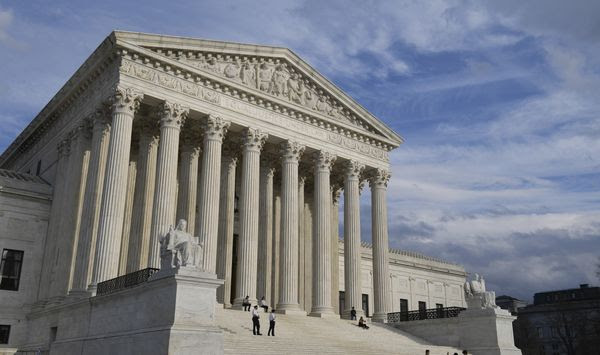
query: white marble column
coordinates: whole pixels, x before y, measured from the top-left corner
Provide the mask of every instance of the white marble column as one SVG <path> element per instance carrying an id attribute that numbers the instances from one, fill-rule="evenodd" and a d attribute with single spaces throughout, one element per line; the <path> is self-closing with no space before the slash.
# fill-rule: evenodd
<path id="1" fill-rule="evenodd" d="M 371 190 L 372 228 L 373 276 L 374 306 L 373 321 L 387 322 L 387 314 L 390 310 L 389 278 L 388 239 L 387 208 L 386 200 L 387 186 L 390 176 L 389 172 L 378 168 L 369 181 Z"/>
<path id="2" fill-rule="evenodd" d="M 127 268 L 127 273 L 134 272 L 148 267 L 148 260 L 154 192 L 159 138 L 159 133 L 157 125 L 154 119 L 147 117 L 143 117 L 141 126 L 135 190 L 133 208 L 132 223 L 130 235 L 130 246 L 128 251 Z"/>
<path id="3" fill-rule="evenodd" d="M 286 314 L 293 313 L 305 313 L 300 308 L 298 301 L 298 218 L 298 171 L 299 159 L 304 151 L 305 147 L 297 142 L 293 141 L 283 142 L 281 147 L 282 159 L 281 200 L 281 220 L 280 265 L 279 300 L 276 308 L 278 312 Z"/>
<path id="4" fill-rule="evenodd" d="M 314 213 L 313 236 L 313 272 L 312 276 L 313 284 L 313 294 L 311 316 L 322 317 L 334 315 L 331 300 L 331 205 L 330 174 L 332 166 L 337 157 L 329 152 L 319 151 L 314 154 Z"/>
<path id="5" fill-rule="evenodd" d="M 258 253 L 257 268 L 257 298 L 265 297 L 266 301 L 269 305 L 273 305 L 273 301 L 270 296 L 271 283 L 272 257 L 272 233 L 273 211 L 273 185 L 274 167 L 272 166 L 273 158 L 270 156 L 265 157 L 261 157 L 260 176 L 259 207 Z"/>
<path id="6" fill-rule="evenodd" d="M 108 113 L 104 110 L 98 110 L 92 115 L 93 125 L 90 161 L 88 167 L 88 173 L 81 220 L 82 222 L 79 235 L 73 282 L 73 287 L 69 294 L 76 296 L 88 296 L 87 288 L 91 279 L 91 274 L 96 243 L 96 237 L 100 208 L 100 203 L 102 190 L 104 179 L 110 132 L 110 122 L 108 119 Z"/>
<path id="7" fill-rule="evenodd" d="M 361 257 L 360 199 L 359 198 L 360 193 L 359 180 L 361 174 L 365 166 L 355 161 L 348 161 L 345 167 L 344 198 L 344 264 L 345 286 L 345 307 L 343 317 L 349 319 L 351 308 L 354 306 L 358 317 L 364 315 L 362 308 Z"/>
<path id="8" fill-rule="evenodd" d="M 198 173 L 199 157 L 201 149 L 195 141 L 195 137 L 191 137 L 189 133 L 183 136 L 184 140 L 181 149 L 181 154 L 179 168 L 179 183 L 177 205 L 177 220 L 184 219 L 187 221 L 187 232 L 195 236 L 196 211 L 198 179 Z"/>
<path id="9" fill-rule="evenodd" d="M 236 179 L 236 168 L 238 160 L 237 148 L 229 141 L 224 146 L 221 167 L 220 201 L 219 216 L 217 259 L 217 278 L 225 280 L 225 283 L 217 289 L 217 300 L 227 308 L 231 307 L 232 256 L 233 250 L 234 216 Z"/>
<path id="10" fill-rule="evenodd" d="M 81 213 L 86 182 L 90 151 L 91 125 L 84 122 L 72 130 L 70 134 L 70 152 L 66 178 L 67 193 L 61 208 L 62 217 L 57 242 L 57 258 L 54 265 L 51 288 L 51 296 L 61 298 L 67 295 L 72 286 L 72 279 L 79 234 Z"/>
<path id="11" fill-rule="evenodd" d="M 339 201 L 342 190 L 340 186 L 336 184 L 332 184 L 331 189 L 332 189 L 331 218 L 332 221 L 331 226 L 331 241 L 332 245 L 331 250 L 332 263 L 331 261 L 332 268 L 332 305 L 334 309 L 334 313 L 339 314 Z"/>
<path id="12" fill-rule="evenodd" d="M 303 169 L 299 169 L 298 190 L 298 242 L 298 301 L 301 309 L 307 311 L 304 307 L 305 289 L 304 285 L 305 281 L 305 252 L 304 248 L 306 234 L 305 233 L 304 213 L 305 203 L 305 190 L 306 176 L 309 174 Z"/>
<path id="13" fill-rule="evenodd" d="M 279 256 L 280 244 L 281 222 L 281 204 L 280 187 L 276 186 L 274 181 L 273 218 L 272 231 L 272 263 L 271 294 L 271 298 L 273 305 L 279 297 Z"/>
<path id="14" fill-rule="evenodd" d="M 248 296 L 251 303 L 256 304 L 256 282 L 257 260 L 259 210 L 260 153 L 268 135 L 259 130 L 248 128 L 243 132 L 243 150 L 240 197 L 239 206 L 239 226 L 238 259 L 236 277 L 236 296 L 234 300 L 234 307 L 240 308 L 244 297 Z"/>
<path id="15" fill-rule="evenodd" d="M 121 240 L 119 264 L 119 276 L 126 274 L 127 268 L 131 229 L 135 189 L 135 185 L 137 172 L 138 148 L 138 143 L 136 140 L 132 145 L 128 172 L 127 193 L 125 207 L 122 236 Z"/>
<path id="16" fill-rule="evenodd" d="M 203 243 L 204 258 L 203 259 L 205 272 L 216 273 L 219 207 L 219 201 L 221 162 L 221 150 L 223 139 L 229 127 L 230 123 L 215 115 L 209 115 L 204 127 L 204 137 L 201 176 L 199 190 L 197 233 Z"/>
<path id="17" fill-rule="evenodd" d="M 50 295 L 50 291 L 52 271 L 52 267 L 56 259 L 57 244 L 60 226 L 62 200 L 66 198 L 65 190 L 66 186 L 66 172 L 68 165 L 70 150 L 70 144 L 68 139 L 63 139 L 57 145 L 57 167 L 53 187 L 53 208 L 51 209 L 46 242 L 44 253 L 43 267 L 40 281 L 39 300 L 46 300 Z"/>
<path id="18" fill-rule="evenodd" d="M 118 273 L 118 261 L 125 204 L 128 166 L 132 131 L 132 125 L 135 112 L 139 106 L 142 94 L 130 88 L 125 89 L 117 88 L 111 99 L 112 111 L 111 131 L 100 211 L 98 231 L 94 261 L 93 275 L 89 289 L 94 293 L 97 283 L 116 277 Z"/>
<path id="19" fill-rule="evenodd" d="M 158 113 L 160 121 L 160 138 L 158 152 L 156 172 L 156 181 L 154 195 L 151 234 L 150 233 L 149 267 L 160 268 L 160 250 L 159 241 L 168 231 L 170 227 L 175 227 L 175 219 L 177 191 L 177 171 L 179 140 L 180 130 L 187 116 L 189 109 L 176 103 L 163 102 L 158 109 Z"/>

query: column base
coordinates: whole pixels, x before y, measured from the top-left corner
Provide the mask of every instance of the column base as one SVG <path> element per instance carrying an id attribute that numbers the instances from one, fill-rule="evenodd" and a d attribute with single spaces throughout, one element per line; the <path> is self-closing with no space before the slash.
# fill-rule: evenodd
<path id="1" fill-rule="evenodd" d="M 276 309 L 274 313 L 286 315 L 291 315 L 306 316 L 307 314 L 305 311 L 300 309 L 296 310 L 288 309 L 280 310 Z"/>
<path id="2" fill-rule="evenodd" d="M 387 313 L 374 313 L 372 317 L 372 322 L 387 323 Z"/>
<path id="3" fill-rule="evenodd" d="M 97 284 L 93 283 L 88 286 L 87 290 L 91 297 L 96 296 L 97 292 Z"/>
<path id="4" fill-rule="evenodd" d="M 312 317 L 323 318 L 340 318 L 340 316 L 334 313 L 332 309 L 328 310 L 324 310 L 323 309 L 319 310 L 315 310 L 311 311 L 308 315 Z"/>
<path id="5" fill-rule="evenodd" d="M 300 308 L 299 304 L 278 304 L 276 308 L 275 307 L 275 312 L 279 314 L 292 315 L 302 315 L 306 316 L 306 312 Z"/>

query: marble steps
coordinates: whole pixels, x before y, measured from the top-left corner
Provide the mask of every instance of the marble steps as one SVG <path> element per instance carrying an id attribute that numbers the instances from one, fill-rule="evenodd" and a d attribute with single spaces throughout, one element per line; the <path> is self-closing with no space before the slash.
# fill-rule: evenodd
<path id="1" fill-rule="evenodd" d="M 369 323 L 370 329 L 364 330 L 357 327 L 355 322 L 333 318 L 322 319 L 303 316 L 293 316 L 277 315 L 276 337 L 267 337 L 268 323 L 268 314 L 261 312 L 261 326 L 262 336 L 253 336 L 252 331 L 250 312 L 227 310 L 217 307 L 216 318 L 216 323 L 224 331 L 224 342 L 225 354 L 356 354 L 380 354 L 421 355 L 425 353 L 425 349 L 429 349 L 432 355 L 444 355 L 456 352 L 460 353 L 457 348 L 434 346 L 419 338 L 397 330 L 386 325 Z"/>

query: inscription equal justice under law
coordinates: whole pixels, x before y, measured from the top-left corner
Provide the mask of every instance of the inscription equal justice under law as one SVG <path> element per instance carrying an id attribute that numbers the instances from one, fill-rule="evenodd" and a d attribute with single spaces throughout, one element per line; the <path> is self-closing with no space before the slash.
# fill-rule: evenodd
<path id="1" fill-rule="evenodd" d="M 158 85 L 165 88 L 173 90 L 186 95 L 195 97 L 207 102 L 213 103 L 225 108 L 280 126 L 311 137 L 329 141 L 339 146 L 350 149 L 388 163 L 389 160 L 387 152 L 375 147 L 350 139 L 339 134 L 314 127 L 308 125 L 300 122 L 295 122 L 288 118 L 275 113 L 238 100 L 186 80 L 174 76 L 170 74 L 160 72 L 152 68 L 127 60 L 123 60 L 121 65 L 120 72 Z"/>

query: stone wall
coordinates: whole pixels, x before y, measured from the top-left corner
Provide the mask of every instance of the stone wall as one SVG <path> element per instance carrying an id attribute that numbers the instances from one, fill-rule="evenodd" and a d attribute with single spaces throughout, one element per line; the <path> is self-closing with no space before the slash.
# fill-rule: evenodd
<path id="1" fill-rule="evenodd" d="M 26 333 L 25 320 L 31 305 L 36 301 L 48 220 L 51 201 L 51 187 L 38 177 L 27 174 L 17 173 L 0 169 L 0 253 L 5 249 L 24 251 L 20 280 L 18 290 L 0 290 L 0 324 L 11 326 L 8 347 L 14 347 L 22 341 Z"/>

